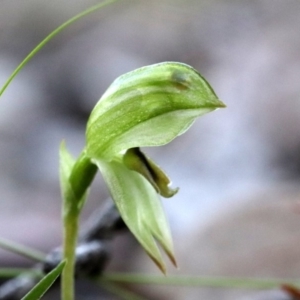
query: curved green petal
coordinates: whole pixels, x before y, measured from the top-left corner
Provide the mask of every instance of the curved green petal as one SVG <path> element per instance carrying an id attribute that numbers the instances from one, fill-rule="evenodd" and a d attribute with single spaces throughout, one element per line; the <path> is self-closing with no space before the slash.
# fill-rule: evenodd
<path id="1" fill-rule="evenodd" d="M 130 170 L 122 164 L 115 161 L 109 162 L 99 160 L 94 161 L 99 168 L 110 191 L 112 197 L 119 211 L 122 218 L 130 230 L 148 254 L 165 274 L 166 268 L 156 243 L 158 241 L 174 265 L 176 265 L 173 250 L 172 240 L 169 227 L 158 195 L 152 186 L 143 176 L 136 172 Z"/>
<path id="2" fill-rule="evenodd" d="M 127 150 L 123 157 L 123 162 L 126 167 L 139 173 L 147 179 L 156 191 L 158 193 L 162 196 L 168 198 L 174 196 L 178 192 L 179 188 L 173 189 L 170 187 L 171 183 L 170 179 L 168 177 L 162 169 L 157 165 L 138 148 L 132 148 Z"/>
<path id="3" fill-rule="evenodd" d="M 175 265 L 171 235 L 161 204 L 158 193 L 165 197 L 172 197 L 177 192 L 169 187 L 170 181 L 160 168 L 140 151 L 138 147 L 157 146 L 166 144 L 185 132 L 199 116 L 225 106 L 218 98 L 206 80 L 193 68 L 185 64 L 173 62 L 167 62 L 141 68 L 121 76 L 112 83 L 93 110 L 88 121 L 86 133 L 86 154 L 89 159 L 98 166 L 110 190 L 113 199 L 124 221 L 146 251 L 163 272 L 165 272 L 165 266 L 156 242 L 157 240 L 171 260 Z"/>
<path id="4" fill-rule="evenodd" d="M 183 133 L 191 126 L 195 119 L 201 115 L 225 106 L 217 97 L 213 90 L 204 78 L 193 68 L 185 64 L 173 62 L 166 62 L 141 68 L 121 76 L 112 83 L 93 110 L 88 122 L 86 135 L 87 139 L 87 154 L 93 158 L 110 160 L 123 151 L 134 147 L 157 146 L 164 145 Z"/>

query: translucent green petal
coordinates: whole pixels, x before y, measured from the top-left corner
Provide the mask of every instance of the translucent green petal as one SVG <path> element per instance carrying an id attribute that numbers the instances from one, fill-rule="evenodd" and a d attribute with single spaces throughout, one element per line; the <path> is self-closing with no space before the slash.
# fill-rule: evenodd
<path id="1" fill-rule="evenodd" d="M 101 160 L 95 161 L 103 175 L 105 181 L 108 186 L 113 199 L 119 211 L 121 216 L 128 227 L 148 254 L 163 272 L 165 272 L 165 265 L 155 240 L 158 241 L 172 262 L 176 264 L 174 257 L 173 250 L 172 240 L 169 227 L 158 195 L 152 186 L 143 176 L 136 172 L 130 170 L 120 163 L 115 161 L 109 163 Z"/>
<path id="2" fill-rule="evenodd" d="M 182 63 L 166 62 L 141 68 L 121 76 L 112 83 L 95 107 L 90 116 L 87 127 L 87 152 L 90 157 L 100 159 L 111 159 L 123 150 L 136 147 L 164 145 L 186 131 L 197 117 L 216 109 L 225 106 L 217 97 L 213 90 L 207 82 L 195 69 Z"/>

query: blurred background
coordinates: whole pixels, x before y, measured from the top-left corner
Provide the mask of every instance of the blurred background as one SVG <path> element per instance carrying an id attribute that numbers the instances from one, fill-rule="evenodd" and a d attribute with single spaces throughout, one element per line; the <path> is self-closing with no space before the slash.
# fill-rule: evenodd
<path id="1" fill-rule="evenodd" d="M 157 0 L 149 1 L 123 0 L 79 21 L 53 39 L 20 73 L 0 99 L 0 236 L 45 251 L 61 243 L 60 200 L 58 173 L 58 150 L 60 142 L 64 139 L 69 149 L 76 157 L 84 145 L 85 124 L 92 108 L 112 81 L 119 75 L 145 65 L 166 61 L 179 61 L 192 65 L 210 82 L 219 97 L 228 107 L 201 117 L 190 131 L 167 146 L 145 150 L 166 171 L 180 191 L 174 198 L 163 200 L 171 225 L 181 271 L 169 269 L 175 273 L 206 275 L 282 276 L 293 277 L 299 274 L 300 253 L 296 252 L 300 222 L 299 208 L 300 192 L 298 188 L 300 176 L 300 3 L 296 0 L 243 0 Z M 0 19 L 0 85 L 2 85 L 22 59 L 50 32 L 73 15 L 98 2 L 90 0 L 62 1 L 15 0 L 1 2 Z M 142 290 L 152 299 L 231 299 L 289 299 L 282 293 L 272 294 L 241 291 L 236 293 L 227 290 L 157 288 L 153 286 Z M 145 255 L 128 234 L 120 240 L 111 269 L 121 271 L 157 272 Z M 104 203 L 109 195 L 100 175 L 93 187 L 83 218 L 87 218 L 91 211 Z M 0 266 L 30 266 L 32 262 L 0 249 Z M 137 252 L 133 257 L 125 257 L 132 248 Z M 275 253 L 267 262 L 270 253 Z"/>

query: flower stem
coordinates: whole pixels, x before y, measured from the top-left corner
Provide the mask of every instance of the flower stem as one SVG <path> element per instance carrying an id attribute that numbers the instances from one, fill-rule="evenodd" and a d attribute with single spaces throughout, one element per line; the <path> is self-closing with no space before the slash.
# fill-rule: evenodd
<path id="1" fill-rule="evenodd" d="M 62 292 L 61 290 L 62 300 L 73 300 L 75 295 L 74 279 L 75 275 L 75 254 L 77 242 L 80 213 L 87 197 L 88 190 L 97 172 L 97 168 L 85 154 L 85 150 L 84 149 L 75 162 L 71 161 L 69 156 L 64 148 L 61 148 L 61 183 L 63 203 L 62 216 L 64 228 L 63 245 L 63 254 L 66 264 L 61 277 L 61 282 Z"/>
<path id="2" fill-rule="evenodd" d="M 74 300 L 75 290 L 74 278 L 75 270 L 75 252 L 77 240 L 78 233 L 79 211 L 74 209 L 67 212 L 67 213 L 64 217 L 64 237 L 63 241 L 64 253 L 64 259 L 66 259 L 66 264 L 62 274 L 61 288 L 61 292 L 62 300 Z"/>

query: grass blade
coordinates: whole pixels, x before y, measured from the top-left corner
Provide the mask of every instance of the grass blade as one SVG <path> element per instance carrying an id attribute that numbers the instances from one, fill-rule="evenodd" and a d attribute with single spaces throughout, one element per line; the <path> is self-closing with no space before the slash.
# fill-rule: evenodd
<path id="1" fill-rule="evenodd" d="M 49 273 L 43 278 L 42 278 L 36 286 L 24 296 L 21 300 L 37 300 L 41 298 L 47 291 L 55 281 L 61 273 L 65 265 L 65 261 L 62 261 L 58 266 Z"/>
<path id="2" fill-rule="evenodd" d="M 29 276 L 35 277 L 39 277 L 41 278 L 43 274 L 42 273 L 40 270 L 24 268 L 0 268 L 0 278 L 7 278 L 14 277 L 18 276 L 22 274 L 25 274 Z"/>
<path id="3" fill-rule="evenodd" d="M 76 15 L 65 22 L 54 30 L 32 50 L 18 66 L 13 72 L 3 86 L 0 91 L 0 96 L 2 95 L 8 86 L 14 78 L 23 68 L 48 42 L 67 27 L 83 17 L 88 15 L 114 2 L 118 1 L 120 0 L 108 0 L 101 3 L 91 7 Z"/>
<path id="4" fill-rule="evenodd" d="M 0 248 L 10 251 L 23 256 L 39 262 L 43 262 L 45 258 L 45 254 L 39 251 L 20 244 L 7 240 L 3 238 L 0 238 Z"/>
<path id="5" fill-rule="evenodd" d="M 155 275 L 139 274 L 106 273 L 98 279 L 101 281 L 109 281 L 121 283 L 144 284 L 168 285 L 173 286 L 200 287 L 230 288 L 257 289 L 270 289 L 279 288 L 283 284 L 288 284 L 292 285 L 296 287 L 300 287 L 300 280 L 295 279 L 281 278 L 254 278 L 232 277 L 218 277 L 200 276 L 178 275 L 169 275 L 164 277 Z"/>

